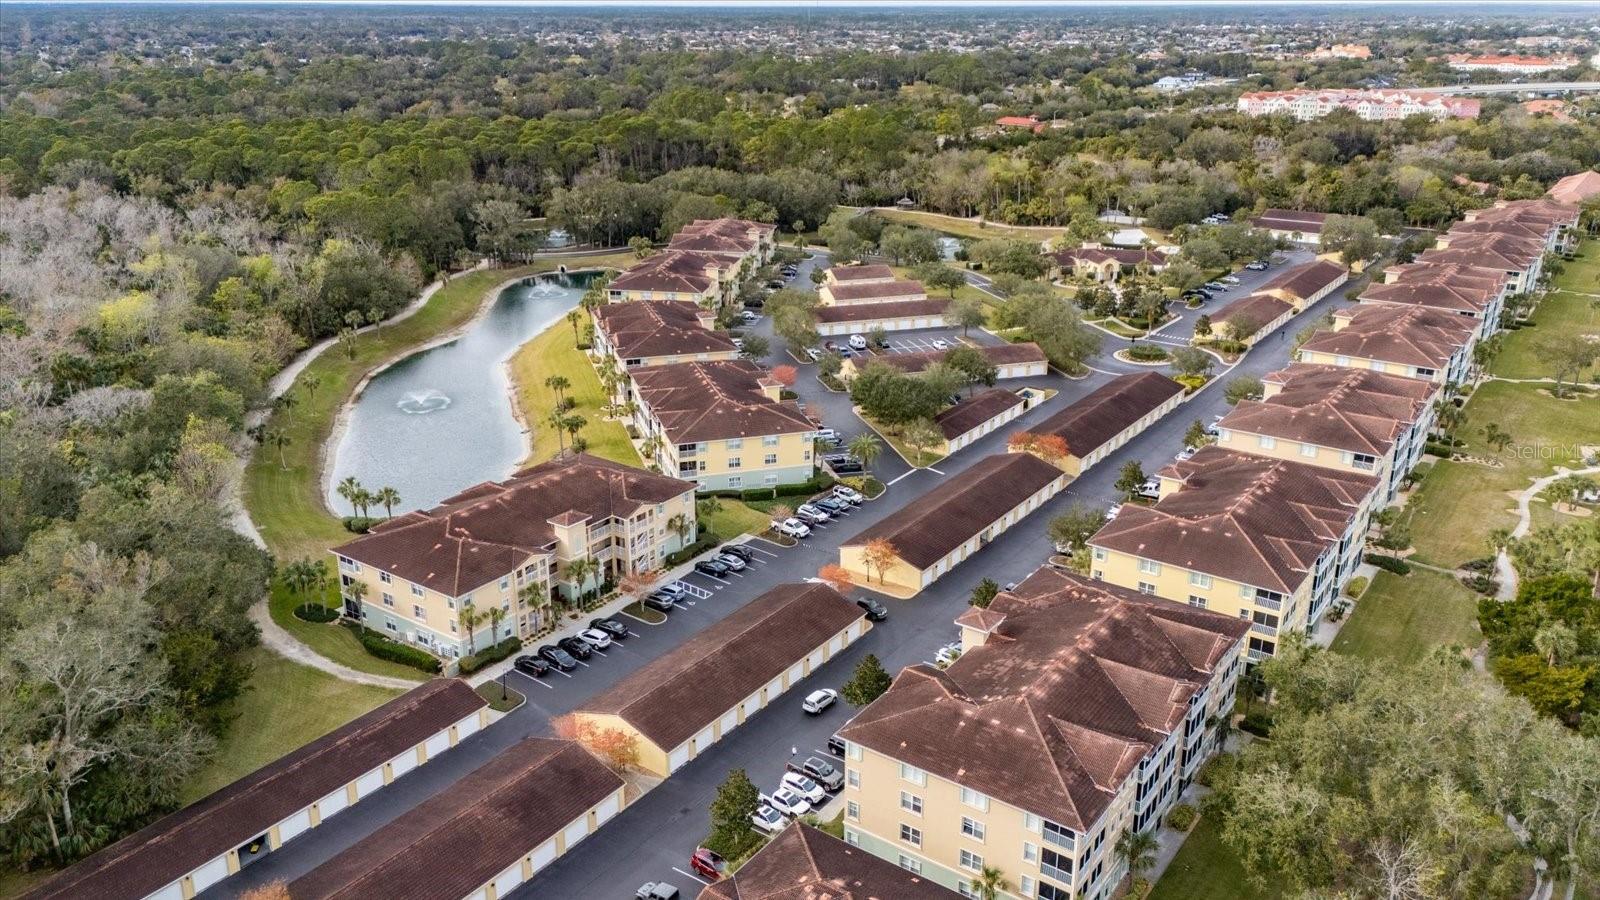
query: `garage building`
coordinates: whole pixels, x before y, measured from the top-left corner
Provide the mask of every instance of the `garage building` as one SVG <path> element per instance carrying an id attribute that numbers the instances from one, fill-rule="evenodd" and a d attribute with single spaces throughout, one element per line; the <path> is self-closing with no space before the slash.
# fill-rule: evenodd
<path id="1" fill-rule="evenodd" d="M 530 736 L 418 806 L 288 885 L 293 900 L 435 900 L 439 898 L 494 900 L 505 897 L 620 812 L 624 804 L 623 780 L 577 742 Z"/>
<path id="2" fill-rule="evenodd" d="M 466 682 L 455 679 L 434 679 L 214 793 L 79 862 L 25 895 L 36 900 L 47 898 L 121 897 L 151 900 L 187 900 L 342 811 L 452 747 L 487 724 L 487 704 Z"/>
<path id="3" fill-rule="evenodd" d="M 585 703 L 572 714 L 578 726 L 618 730 L 638 736 L 639 767 L 662 778 L 682 767 L 860 638 L 870 627 L 863 609 L 824 583 L 785 583 L 768 591 Z"/>
<path id="4" fill-rule="evenodd" d="M 1047 375 L 1049 368 L 1048 359 L 1040 347 L 1031 341 L 996 345 L 974 345 L 997 370 L 997 379 L 1002 380 Z M 852 356 L 844 360 L 839 376 L 841 380 L 848 381 L 873 362 L 882 362 L 909 374 L 919 373 L 944 360 L 950 350 L 936 350 L 904 353 L 886 353 L 863 356 Z"/>
<path id="5" fill-rule="evenodd" d="M 905 506 L 898 514 L 887 518 L 857 534 L 840 547 L 840 566 L 857 576 L 859 584 L 903 596 L 915 594 L 1026 517 L 1063 489 L 1068 479 L 1060 469 L 1032 455 L 1003 453 L 987 456 Z M 894 556 L 883 569 L 869 562 L 871 544 L 885 540 Z"/>
<path id="6" fill-rule="evenodd" d="M 943 436 L 943 446 L 934 449 L 946 455 L 957 451 L 1019 417 L 1033 405 L 1034 392 L 1026 389 L 1016 392 L 1000 388 L 990 388 L 966 398 L 937 414 L 932 420 Z"/>
<path id="7" fill-rule="evenodd" d="M 1054 461 L 1071 476 L 1077 476 L 1175 408 L 1182 398 L 1184 389 L 1177 381 L 1156 373 L 1148 372 L 1119 376 L 1038 424 L 1029 432 L 1034 435 L 1059 437 L 1066 444 L 1067 456 Z M 1025 443 L 1017 442 L 1012 446 L 1025 450 Z"/>
<path id="8" fill-rule="evenodd" d="M 950 301 L 946 299 L 926 299 L 895 302 L 857 304 L 837 306 L 818 306 L 815 311 L 818 333 L 824 336 L 866 334 L 876 328 L 886 331 L 897 331 L 945 327 L 945 317 Z"/>

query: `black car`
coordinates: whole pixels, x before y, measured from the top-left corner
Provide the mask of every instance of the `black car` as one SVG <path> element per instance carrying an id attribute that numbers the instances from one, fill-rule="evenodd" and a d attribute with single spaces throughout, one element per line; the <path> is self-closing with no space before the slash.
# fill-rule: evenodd
<path id="1" fill-rule="evenodd" d="M 531 655 L 519 655 L 514 661 L 513 666 L 518 671 L 534 677 L 541 677 L 549 672 L 551 665 L 547 660 Z"/>
<path id="2" fill-rule="evenodd" d="M 726 545 L 721 548 L 721 552 L 730 555 L 735 556 L 748 563 L 754 559 L 754 552 L 747 547 L 742 545 Z"/>
<path id="3" fill-rule="evenodd" d="M 717 578 L 722 578 L 727 576 L 730 572 L 730 567 L 714 559 L 709 559 L 697 562 L 694 567 L 695 571 Z"/>
<path id="4" fill-rule="evenodd" d="M 590 627 L 603 632 L 618 640 L 625 639 L 629 633 L 627 626 L 615 619 L 603 617 L 590 620 Z"/>
<path id="5" fill-rule="evenodd" d="M 757 297 L 753 297 L 743 301 L 742 306 L 748 309 L 760 309 L 764 307 L 764 299 Z"/>
<path id="6" fill-rule="evenodd" d="M 557 643 L 559 647 L 579 660 L 586 660 L 592 656 L 592 647 L 580 638 L 574 636 L 561 639 Z"/>
<path id="7" fill-rule="evenodd" d="M 881 621 L 887 618 L 887 608 L 880 602 L 876 600 L 868 598 L 861 598 L 856 601 L 858 606 L 866 611 L 866 618 L 870 621 Z"/>
<path id="8" fill-rule="evenodd" d="M 642 602 L 643 606 L 665 613 L 671 611 L 674 607 L 674 597 L 660 592 L 655 592 L 646 597 Z"/>
<path id="9" fill-rule="evenodd" d="M 810 503 L 822 509 L 831 515 L 837 515 L 847 510 L 850 505 L 834 497 L 829 496 L 813 499 Z"/>
<path id="10" fill-rule="evenodd" d="M 577 667 L 577 661 L 561 647 L 554 645 L 544 645 L 538 650 L 538 655 L 563 672 L 572 671 Z"/>
<path id="11" fill-rule="evenodd" d="M 833 754 L 842 758 L 846 755 L 846 742 L 838 734 L 828 737 L 826 745 L 828 751 Z"/>
<path id="12" fill-rule="evenodd" d="M 828 466 L 834 474 L 840 476 L 860 474 L 865 470 L 859 461 L 842 460 L 835 462 L 829 462 Z"/>

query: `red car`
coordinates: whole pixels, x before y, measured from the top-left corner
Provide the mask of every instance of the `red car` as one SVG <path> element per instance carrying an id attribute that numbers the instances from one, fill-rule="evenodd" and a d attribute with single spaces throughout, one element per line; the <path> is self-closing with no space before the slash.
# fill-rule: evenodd
<path id="1" fill-rule="evenodd" d="M 726 862 L 720 855 L 706 848 L 702 847 L 696 849 L 691 857 L 690 864 L 692 871 L 712 882 L 720 880 L 725 875 Z"/>

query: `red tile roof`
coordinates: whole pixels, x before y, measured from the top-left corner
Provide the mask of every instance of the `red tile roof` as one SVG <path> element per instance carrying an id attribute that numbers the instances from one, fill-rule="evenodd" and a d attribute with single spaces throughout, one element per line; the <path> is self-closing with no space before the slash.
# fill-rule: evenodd
<path id="1" fill-rule="evenodd" d="M 674 250 L 668 250 L 637 263 L 611 281 L 607 290 L 616 291 L 642 291 L 702 294 L 715 287 L 717 279 L 707 273 L 709 265 L 719 269 L 728 265 L 728 261 L 712 254 Z"/>
<path id="2" fill-rule="evenodd" d="M 1351 311 L 1341 311 L 1337 316 L 1347 319 L 1348 325 L 1336 331 L 1319 331 L 1301 345 L 1301 353 L 1311 351 L 1360 359 L 1372 359 L 1405 365 L 1437 369 L 1445 368 L 1456 352 L 1473 341 L 1479 322 L 1468 317 L 1446 313 L 1419 306 L 1393 306 L 1385 304 L 1364 304 Z"/>
<path id="3" fill-rule="evenodd" d="M 965 398 L 934 416 L 933 421 L 947 440 L 952 440 L 973 430 L 1023 404 L 1023 398 L 1015 392 L 1000 388 L 990 388 Z"/>
<path id="4" fill-rule="evenodd" d="M 845 303 L 891 297 L 923 298 L 926 293 L 924 287 L 918 280 L 896 280 L 891 282 L 850 282 L 826 286 L 829 295 L 837 302 Z"/>
<path id="5" fill-rule="evenodd" d="M 607 304 L 598 307 L 593 311 L 596 327 L 604 336 L 606 341 L 623 359 L 703 353 L 729 353 L 737 349 L 727 333 L 703 327 L 699 317 L 707 313 L 693 302 L 650 300 Z"/>
<path id="6" fill-rule="evenodd" d="M 1426 414 L 1437 387 L 1412 378 L 1338 366 L 1296 365 L 1267 377 L 1282 389 L 1263 401 L 1242 400 L 1218 424 L 1223 429 L 1309 443 L 1351 452 L 1383 456 L 1407 429 Z"/>
<path id="7" fill-rule="evenodd" d="M 1251 221 L 1255 227 L 1315 235 L 1320 233 L 1327 217 L 1326 213 L 1281 209 L 1266 209 L 1262 215 Z"/>
<path id="8" fill-rule="evenodd" d="M 659 422 L 668 439 L 679 444 L 814 431 L 816 427 L 795 402 L 770 400 L 763 387 L 773 376 L 751 360 L 730 360 L 685 362 L 630 370 L 637 394 Z"/>
<path id="9" fill-rule="evenodd" d="M 1045 419 L 1030 430 L 1034 434 L 1059 436 L 1066 442 L 1069 452 L 1081 459 L 1183 391 L 1183 385 L 1155 371 L 1118 376 L 1068 406 Z"/>
<path id="10" fill-rule="evenodd" d="M 1293 313 L 1295 307 L 1290 303 L 1265 293 L 1254 293 L 1224 305 L 1212 318 L 1213 324 L 1226 324 L 1232 328 L 1250 330 L 1253 334 L 1276 322 L 1279 318 Z"/>
<path id="11" fill-rule="evenodd" d="M 697 900 L 960 900 L 961 895 L 899 866 L 805 824 L 794 821 L 744 864 L 734 876 L 702 888 Z"/>
<path id="12" fill-rule="evenodd" d="M 888 265 L 880 264 L 864 264 L 849 266 L 834 266 L 827 270 L 827 274 L 836 282 L 840 284 L 868 280 L 890 279 L 895 277 L 893 270 Z"/>
<path id="13" fill-rule="evenodd" d="M 814 311 L 818 323 L 855 322 L 894 319 L 922 316 L 941 316 L 948 310 L 950 299 L 928 299 L 871 303 L 856 303 L 832 306 L 817 306 Z"/>
<path id="14" fill-rule="evenodd" d="M 1584 171 L 1560 178 L 1547 192 L 1547 196 L 1554 201 L 1565 204 L 1579 204 L 1591 197 L 1600 194 L 1600 172 Z"/>
<path id="15" fill-rule="evenodd" d="M 1303 301 L 1330 287 L 1348 279 L 1348 269 L 1343 265 L 1324 259 L 1318 259 L 1311 262 L 1287 268 L 1256 289 L 1259 294 L 1280 290 Z"/>
<path id="16" fill-rule="evenodd" d="M 988 611 L 1002 618 L 982 646 L 970 648 L 944 672 L 923 664 L 902 670 L 887 693 L 856 715 L 840 733 L 846 739 L 1080 832 L 1092 828 L 1144 756 L 1183 724 L 1190 700 L 1239 646 L 1249 626 L 1247 622 L 1111 586 L 1046 567 L 992 601 Z"/>
<path id="17" fill-rule="evenodd" d="M 977 347 L 992 364 L 999 366 L 1034 362 L 1045 363 L 1047 358 L 1039 346 L 1031 342 L 995 345 L 981 345 Z M 907 373 L 921 372 L 944 359 L 950 350 L 875 355 L 863 363 L 882 362 Z"/>

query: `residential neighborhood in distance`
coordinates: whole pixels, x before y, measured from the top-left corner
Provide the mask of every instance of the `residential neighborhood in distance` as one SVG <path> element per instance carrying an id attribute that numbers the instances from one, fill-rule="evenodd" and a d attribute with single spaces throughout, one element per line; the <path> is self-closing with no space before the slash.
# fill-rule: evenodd
<path id="1" fill-rule="evenodd" d="M 0 844 L 0 896 L 45 900 L 532 900 L 1272 900 L 1276 898 L 1577 900 L 1600 892 L 1600 3 L 885 5 L 847 0 L 778 5 L 211 4 L 8 4 L 0 31 Z"/>

